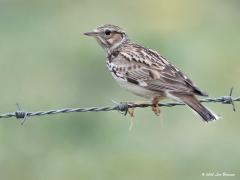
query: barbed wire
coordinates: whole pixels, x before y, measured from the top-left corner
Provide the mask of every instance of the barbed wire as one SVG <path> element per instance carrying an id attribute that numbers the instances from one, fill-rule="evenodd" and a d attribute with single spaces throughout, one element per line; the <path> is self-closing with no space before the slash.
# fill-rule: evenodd
<path id="1" fill-rule="evenodd" d="M 21 122 L 22 125 L 25 121 L 27 117 L 35 116 L 52 115 L 63 113 L 84 112 L 92 112 L 113 111 L 118 111 L 124 114 L 125 116 L 127 113 L 129 108 L 142 108 L 151 107 L 153 103 L 144 103 L 124 102 L 118 103 L 113 101 L 115 105 L 114 106 L 98 107 L 92 107 L 72 108 L 66 108 L 54 110 L 41 111 L 31 112 L 25 111 L 21 109 L 18 103 L 17 104 L 17 111 L 3 114 L 0 115 L 0 118 L 8 118 L 15 117 L 18 119 L 22 119 Z M 231 88 L 229 95 L 225 96 L 221 96 L 216 98 L 207 98 L 199 100 L 200 102 L 207 103 L 214 103 L 231 104 L 232 106 L 233 111 L 237 111 L 236 110 L 234 102 L 236 101 L 240 101 L 240 97 L 237 97 L 233 98 L 232 96 L 233 92 L 233 88 Z M 186 104 L 179 102 L 168 102 L 166 103 L 159 103 L 159 106 L 163 107 L 171 107 L 175 106 L 184 105 Z"/>

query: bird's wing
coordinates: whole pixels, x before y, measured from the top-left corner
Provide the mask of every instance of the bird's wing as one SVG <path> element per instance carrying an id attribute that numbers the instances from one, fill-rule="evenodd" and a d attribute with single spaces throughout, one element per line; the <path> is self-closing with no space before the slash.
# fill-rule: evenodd
<path id="1" fill-rule="evenodd" d="M 163 92 L 191 94 L 199 95 L 204 96 L 208 96 L 197 88 L 189 78 L 184 74 L 172 65 L 164 58 L 156 52 L 149 49 L 138 46 L 135 46 L 135 48 L 127 48 L 119 52 L 119 55 L 129 63 L 125 63 L 126 71 L 118 72 L 123 77 L 128 81 L 135 84 L 141 86 L 146 89 L 158 92 Z"/>

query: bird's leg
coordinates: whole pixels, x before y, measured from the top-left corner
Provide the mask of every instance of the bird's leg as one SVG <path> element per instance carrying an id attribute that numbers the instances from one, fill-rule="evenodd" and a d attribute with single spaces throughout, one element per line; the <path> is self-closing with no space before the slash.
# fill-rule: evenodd
<path id="1" fill-rule="evenodd" d="M 153 98 L 152 103 L 152 110 L 155 114 L 155 115 L 159 116 L 161 112 L 158 104 L 160 100 L 160 98 L 161 97 L 157 96 Z"/>
<path id="2" fill-rule="evenodd" d="M 134 108 L 128 108 L 127 112 L 130 116 L 132 119 L 134 116 Z"/>
<path id="3" fill-rule="evenodd" d="M 131 118 L 130 122 L 129 131 L 131 131 L 133 127 L 134 123 L 134 109 L 136 108 L 132 107 L 130 108 L 128 108 L 127 112 L 130 116 Z M 139 102 L 133 102 L 135 103 L 132 102 L 128 104 L 143 104 L 147 102 L 145 101 L 137 101 Z"/>
<path id="4" fill-rule="evenodd" d="M 129 117 L 134 117 L 134 107 L 130 107 L 132 108 L 128 108 L 127 113 L 131 116 Z M 146 103 L 146 101 L 139 101 L 135 102 L 130 102 L 127 104 L 139 104 Z"/>
<path id="5" fill-rule="evenodd" d="M 136 108 L 132 107 L 129 107 L 131 108 L 128 108 L 127 113 L 131 116 L 129 117 L 134 117 L 134 109 Z M 144 101 L 138 101 L 136 102 L 129 102 L 128 104 L 132 105 L 131 104 L 133 105 L 136 104 L 143 104 L 148 102 Z"/>

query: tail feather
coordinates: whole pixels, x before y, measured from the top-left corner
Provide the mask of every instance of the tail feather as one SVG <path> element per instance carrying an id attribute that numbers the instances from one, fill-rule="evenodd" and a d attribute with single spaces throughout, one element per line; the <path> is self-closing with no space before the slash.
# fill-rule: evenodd
<path id="1" fill-rule="evenodd" d="M 175 96 L 182 101 L 187 105 L 195 112 L 205 121 L 207 122 L 209 121 L 218 120 L 219 118 L 219 116 L 218 116 L 213 112 L 201 104 L 197 98 L 193 95 L 192 95 L 179 94 Z"/>

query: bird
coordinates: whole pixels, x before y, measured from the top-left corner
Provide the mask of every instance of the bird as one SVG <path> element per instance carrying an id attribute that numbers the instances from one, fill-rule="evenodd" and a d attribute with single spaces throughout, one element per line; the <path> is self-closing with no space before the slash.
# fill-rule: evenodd
<path id="1" fill-rule="evenodd" d="M 149 99 L 152 104 L 152 110 L 156 115 L 160 115 L 159 102 L 164 99 L 171 99 L 180 102 L 182 102 L 192 109 L 196 114 L 200 116 L 203 121 L 207 122 L 219 119 L 219 116 L 209 109 L 201 104 L 197 97 L 198 96 L 208 96 L 206 92 L 201 91 L 186 74 L 183 73 L 159 53 L 151 49 L 147 48 L 132 41 L 124 30 L 118 26 L 110 24 L 107 24 L 96 27 L 94 30 L 84 33 L 84 35 L 94 37 L 98 43 L 104 50 L 106 53 L 106 63 L 109 70 L 114 78 L 120 85 L 136 95 Z"/>

